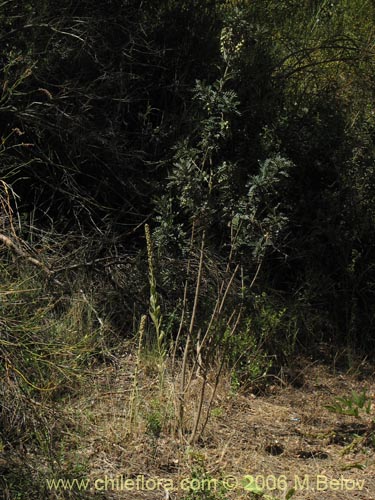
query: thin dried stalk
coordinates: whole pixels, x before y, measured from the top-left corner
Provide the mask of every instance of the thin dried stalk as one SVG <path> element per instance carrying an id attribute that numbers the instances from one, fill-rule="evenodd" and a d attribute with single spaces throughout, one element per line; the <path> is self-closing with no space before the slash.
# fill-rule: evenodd
<path id="1" fill-rule="evenodd" d="M 209 401 L 205 419 L 203 423 L 202 427 L 199 433 L 194 439 L 199 439 L 203 433 L 207 425 L 209 418 L 212 405 L 217 389 L 222 371 L 224 364 L 225 357 L 224 353 L 223 353 L 218 371 L 215 378 L 215 384 Z M 229 338 L 233 336 L 237 328 L 243 310 L 240 310 L 237 316 L 236 321 L 230 333 Z"/>
<path id="2" fill-rule="evenodd" d="M 214 321 L 219 315 L 222 311 L 230 288 L 233 282 L 235 276 L 239 268 L 238 264 L 233 272 L 222 298 L 220 296 L 224 287 L 224 280 L 222 283 L 219 294 L 216 301 L 215 306 L 208 325 L 204 336 L 201 342 L 197 351 L 197 355 L 194 361 L 193 368 L 191 372 L 190 377 L 185 390 L 189 390 L 188 389 L 191 383 L 195 367 L 201 358 L 201 354 L 203 347 L 207 341 Z"/>
<path id="3" fill-rule="evenodd" d="M 193 222 L 190 244 L 190 248 L 188 260 L 187 265 L 187 273 L 185 282 L 184 287 L 183 299 L 181 316 L 179 326 L 178 332 L 175 340 L 172 358 L 172 375 L 174 374 L 175 368 L 175 362 L 177 350 L 184 322 L 187 305 L 187 296 L 188 282 L 190 271 L 191 258 L 191 254 L 193 246 L 195 234 L 195 225 Z"/>
<path id="4" fill-rule="evenodd" d="M 183 438 L 183 425 L 184 415 L 185 399 L 186 387 L 185 389 L 186 381 L 186 376 L 188 355 L 193 332 L 198 304 L 200 288 L 202 276 L 204 255 L 205 239 L 205 232 L 203 232 L 202 237 L 198 272 L 196 284 L 194 302 L 192 314 L 189 328 L 186 341 L 183 358 L 182 368 L 180 389 L 179 400 L 179 410 L 178 414 L 179 428 L 180 437 Z"/>

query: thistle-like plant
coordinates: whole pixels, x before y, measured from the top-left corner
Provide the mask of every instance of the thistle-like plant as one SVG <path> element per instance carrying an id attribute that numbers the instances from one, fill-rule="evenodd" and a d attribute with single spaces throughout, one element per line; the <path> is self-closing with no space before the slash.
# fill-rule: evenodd
<path id="1" fill-rule="evenodd" d="M 334 413 L 345 415 L 353 416 L 357 418 L 360 418 L 360 413 L 365 412 L 366 414 L 370 414 L 371 408 L 371 400 L 366 393 L 366 390 L 361 391 L 363 392 L 358 393 L 354 391 L 352 392 L 351 396 L 345 397 L 338 397 L 333 404 L 325 406 L 325 408 Z"/>

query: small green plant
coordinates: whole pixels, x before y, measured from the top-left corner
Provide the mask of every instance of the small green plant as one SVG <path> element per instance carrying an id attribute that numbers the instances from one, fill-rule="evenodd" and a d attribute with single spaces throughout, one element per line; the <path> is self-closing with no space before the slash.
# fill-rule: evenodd
<path id="1" fill-rule="evenodd" d="M 171 406 L 167 401 L 162 401 L 158 398 L 152 400 L 150 407 L 145 415 L 146 425 L 147 434 L 156 439 L 160 437 L 162 430 L 170 424 L 174 414 L 174 410 Z"/>
<path id="2" fill-rule="evenodd" d="M 235 336 L 232 336 L 229 342 L 230 347 L 229 352 L 229 359 L 232 367 L 231 378 L 231 389 L 235 395 L 242 383 L 249 383 L 257 382 L 266 376 L 269 370 L 272 366 L 272 358 L 268 356 L 264 349 L 264 340 L 261 334 L 255 331 L 253 317 L 245 320 L 243 327 L 239 330 Z"/>
<path id="3" fill-rule="evenodd" d="M 222 482 L 218 479 L 214 478 L 206 472 L 202 466 L 199 466 L 192 471 L 191 478 L 189 482 L 189 489 L 181 500 L 228 500 L 227 490 Z"/>
<path id="4" fill-rule="evenodd" d="M 230 393 L 233 397 L 234 396 L 238 393 L 238 391 L 241 385 L 238 375 L 236 371 L 232 371 L 231 374 L 231 388 Z"/>
<path id="5" fill-rule="evenodd" d="M 271 495 L 266 494 L 256 483 L 253 476 L 249 475 L 245 475 L 242 481 L 242 485 L 245 491 L 249 492 L 251 496 L 250 498 L 265 500 L 290 500 L 294 495 L 296 491 L 295 488 L 291 488 L 284 494 L 283 498 L 279 497 L 275 497 Z"/>
<path id="6" fill-rule="evenodd" d="M 359 393 L 353 391 L 350 397 L 338 397 L 332 405 L 325 406 L 325 408 L 334 413 L 344 415 L 352 416 L 358 419 L 362 418 L 365 415 L 370 415 L 372 406 L 370 397 L 367 394 L 365 388 Z M 345 452 L 351 451 L 362 446 L 369 446 L 373 448 L 375 447 L 375 417 L 373 417 L 364 434 L 359 436 L 355 436 L 352 442 L 346 447 Z"/>
<path id="7" fill-rule="evenodd" d="M 224 412 L 224 410 L 222 408 L 218 407 L 211 409 L 211 416 L 214 417 L 218 418 L 223 416 Z"/>
<path id="8" fill-rule="evenodd" d="M 162 415 L 160 411 L 158 410 L 153 410 L 148 414 L 146 418 L 147 422 L 147 433 L 153 437 L 155 438 L 159 438 L 162 430 Z"/>
<path id="9" fill-rule="evenodd" d="M 371 400 L 367 395 L 365 388 L 362 392 L 358 393 L 353 391 L 350 397 L 338 397 L 332 405 L 326 405 L 325 408 L 334 413 L 351 416 L 359 418 L 364 411 L 366 415 L 370 414 L 371 408 Z"/>

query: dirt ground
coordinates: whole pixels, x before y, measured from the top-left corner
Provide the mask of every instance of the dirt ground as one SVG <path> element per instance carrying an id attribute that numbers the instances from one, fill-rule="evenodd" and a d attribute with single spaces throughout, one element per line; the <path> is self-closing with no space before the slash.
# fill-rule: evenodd
<path id="1" fill-rule="evenodd" d="M 300 380 L 286 382 L 278 379 L 264 391 L 256 394 L 250 389 L 235 391 L 230 387 L 229 376 L 224 377 L 218 388 L 204 435 L 193 447 L 177 438 L 173 428 L 173 396 L 173 380 L 167 380 L 161 402 L 157 378 L 154 373 L 143 370 L 140 376 L 137 397 L 137 413 L 133 423 L 129 425 L 129 399 L 132 393 L 133 373 L 131 358 L 124 358 L 119 367 L 108 367 L 102 371 L 90 390 L 66 409 L 75 423 L 75 429 L 69 437 L 71 443 L 76 440 L 77 447 L 70 459 L 77 464 L 82 463 L 94 496 L 111 499 L 155 499 L 214 500 L 255 498 L 266 499 L 284 499 L 288 490 L 295 488 L 293 499 L 303 500 L 324 499 L 334 500 L 338 499 L 375 500 L 375 442 L 371 442 L 369 436 L 374 429 L 375 409 L 375 371 L 369 367 L 364 375 L 340 372 L 316 363 L 307 363 L 298 376 Z M 330 412 L 324 406 L 332 404 L 337 397 L 346 397 L 365 388 L 372 404 L 371 412 L 358 418 Z M 191 408 L 186 410 L 187 419 L 192 418 L 200 385 L 198 379 L 192 386 L 189 401 Z M 260 489 L 258 496 L 246 490 L 255 486 Z"/>

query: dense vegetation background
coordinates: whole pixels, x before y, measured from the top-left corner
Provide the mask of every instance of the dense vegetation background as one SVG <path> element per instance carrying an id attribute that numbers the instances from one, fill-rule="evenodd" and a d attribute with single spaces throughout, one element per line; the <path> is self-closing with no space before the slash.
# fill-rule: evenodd
<path id="1" fill-rule="evenodd" d="M 19 2 L 9 0 L 0 6 L 1 74 L 0 121 L 1 266 L 2 270 L 0 326 L 1 388 L 0 446 L 11 454 L 37 442 L 51 442 L 37 406 L 64 397 L 93 363 L 114 357 L 122 341 L 134 338 L 140 317 L 150 309 L 153 314 L 146 331 L 150 343 L 156 330 L 169 349 L 178 334 L 186 340 L 192 316 L 198 333 L 210 319 L 221 283 L 230 281 L 224 305 L 215 317 L 215 333 L 206 356 L 223 355 L 241 384 L 292 363 L 299 351 L 329 358 L 342 349 L 348 362 L 353 353 L 374 352 L 375 260 L 375 178 L 374 149 L 375 4 L 369 0 L 254 0 L 250 1 L 194 0 L 143 2 L 137 0 L 73 1 L 40 0 Z M 145 223 L 150 224 L 154 266 L 150 277 L 144 229 Z M 235 335 L 227 335 L 233 312 L 241 309 Z M 199 307 L 193 306 L 198 287 Z M 45 455 L 55 453 L 51 444 Z M 10 478 L 5 488 L 15 487 Z"/>

